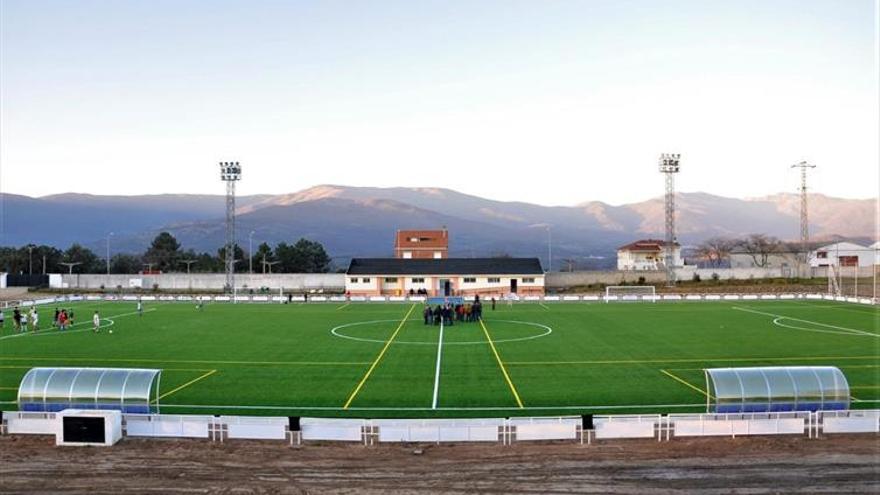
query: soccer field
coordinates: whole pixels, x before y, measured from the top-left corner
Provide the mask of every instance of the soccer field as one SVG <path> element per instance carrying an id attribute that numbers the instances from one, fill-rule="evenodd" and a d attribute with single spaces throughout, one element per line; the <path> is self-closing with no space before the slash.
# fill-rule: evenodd
<path id="1" fill-rule="evenodd" d="M 14 410 L 17 386 L 27 369 L 37 366 L 133 367 L 162 369 L 160 400 L 161 412 L 368 417 L 464 417 L 600 413 L 697 412 L 705 410 L 706 392 L 702 368 L 735 366 L 830 365 L 840 367 L 850 382 L 854 408 L 875 408 L 880 401 L 880 311 L 874 307 L 824 301 L 784 301 L 671 302 L 661 303 L 521 303 L 484 308 L 484 323 L 461 323 L 441 328 L 422 324 L 422 304 L 208 304 L 201 312 L 191 303 L 146 303 L 144 316 L 138 316 L 132 302 L 75 303 L 62 306 L 76 310 L 77 322 L 69 331 L 46 330 L 54 307 L 41 307 L 42 332 L 14 335 L 9 315 L 0 342 L 0 409 Z M 91 333 L 91 314 L 99 309 L 103 328 L 99 334 Z"/>

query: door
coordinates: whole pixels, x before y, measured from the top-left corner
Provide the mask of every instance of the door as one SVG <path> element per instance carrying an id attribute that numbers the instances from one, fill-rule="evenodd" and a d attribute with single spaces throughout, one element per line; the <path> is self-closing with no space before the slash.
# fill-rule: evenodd
<path id="1" fill-rule="evenodd" d="M 518 282 L 516 278 L 510 280 L 510 292 L 515 294 L 517 291 L 518 286 L 517 283 Z"/>
<path id="2" fill-rule="evenodd" d="M 444 296 L 451 296 L 451 282 L 448 280 L 444 280 Z"/>

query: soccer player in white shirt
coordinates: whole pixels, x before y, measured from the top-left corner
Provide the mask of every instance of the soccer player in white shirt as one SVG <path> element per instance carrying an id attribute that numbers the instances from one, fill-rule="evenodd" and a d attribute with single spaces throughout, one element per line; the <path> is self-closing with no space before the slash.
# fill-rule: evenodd
<path id="1" fill-rule="evenodd" d="M 93 330 L 95 333 L 99 332 L 100 320 L 99 313 L 97 310 L 94 312 L 93 319 Z"/>

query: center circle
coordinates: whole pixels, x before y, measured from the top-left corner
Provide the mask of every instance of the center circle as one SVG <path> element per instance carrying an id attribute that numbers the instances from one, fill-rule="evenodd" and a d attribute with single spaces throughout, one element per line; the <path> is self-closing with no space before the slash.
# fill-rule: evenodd
<path id="1" fill-rule="evenodd" d="M 345 324 L 334 327 L 329 332 L 335 336 L 350 340 L 385 344 L 388 340 L 382 340 L 348 335 L 340 331 L 346 328 L 376 324 L 381 323 L 399 323 L 401 320 L 373 320 Z M 492 339 L 494 343 L 514 342 L 532 340 L 550 335 L 553 331 L 551 327 L 542 324 L 531 322 L 511 320 L 491 320 L 495 322 L 535 327 L 541 329 L 541 333 L 524 337 L 505 339 Z M 488 340 L 480 340 L 478 341 L 444 342 L 443 345 L 478 345 L 487 344 Z M 409 345 L 428 345 L 435 346 L 438 342 L 420 342 L 395 340 L 392 344 Z"/>

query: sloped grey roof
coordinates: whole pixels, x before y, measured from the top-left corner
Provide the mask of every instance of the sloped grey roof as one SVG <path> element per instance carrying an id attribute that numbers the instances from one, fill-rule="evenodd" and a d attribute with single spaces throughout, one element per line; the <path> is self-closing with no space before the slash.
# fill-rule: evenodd
<path id="1" fill-rule="evenodd" d="M 347 271 L 349 275 L 519 275 L 540 275 L 544 273 L 538 258 L 462 258 L 426 259 L 366 258 L 353 258 Z"/>

